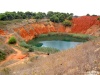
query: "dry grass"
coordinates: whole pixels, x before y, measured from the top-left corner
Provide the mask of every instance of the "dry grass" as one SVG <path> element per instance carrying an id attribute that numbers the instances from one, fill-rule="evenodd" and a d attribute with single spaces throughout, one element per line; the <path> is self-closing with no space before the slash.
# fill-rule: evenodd
<path id="1" fill-rule="evenodd" d="M 18 64 L 8 67 L 10 70 L 10 75 L 26 75 L 24 74 L 29 75 L 84 75 L 84 73 L 90 71 L 95 70 L 99 72 L 100 72 L 100 39 L 96 39 L 98 40 L 94 40 L 89 42 L 84 43 L 80 45 L 75 48 L 67 50 L 68 51 L 62 51 L 55 54 L 52 54 L 44 58 L 40 56 L 37 57 L 39 58 L 34 59 L 36 58 L 31 58 L 31 60 L 27 60 L 27 64 L 26 61 L 22 62 L 21 62 Z M 1 71 L 0 72 L 1 74 L 0 75 L 3 75 Z"/>

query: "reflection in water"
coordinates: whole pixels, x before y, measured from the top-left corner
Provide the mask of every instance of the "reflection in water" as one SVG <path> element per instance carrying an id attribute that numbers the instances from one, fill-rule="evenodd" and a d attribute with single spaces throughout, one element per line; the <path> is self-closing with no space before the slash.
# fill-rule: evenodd
<path id="1" fill-rule="evenodd" d="M 82 42 L 76 42 L 64 41 L 42 41 L 39 43 L 43 43 L 42 47 L 49 47 L 56 48 L 60 50 L 64 50 L 75 47 L 77 45 L 81 43 Z"/>

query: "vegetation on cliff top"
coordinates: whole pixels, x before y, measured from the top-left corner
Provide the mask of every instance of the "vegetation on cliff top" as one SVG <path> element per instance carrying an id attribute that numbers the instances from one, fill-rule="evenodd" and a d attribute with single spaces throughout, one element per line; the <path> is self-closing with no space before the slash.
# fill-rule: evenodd
<path id="1" fill-rule="evenodd" d="M 58 23 L 59 22 L 63 22 L 65 19 L 72 20 L 73 14 L 74 13 L 65 13 L 57 12 L 49 11 L 47 14 L 43 12 L 39 12 L 35 13 L 37 12 L 32 12 L 26 11 L 28 12 L 23 13 L 25 12 L 10 12 L 0 13 L 0 20 L 3 21 L 11 20 L 18 19 L 33 19 L 31 18 L 36 19 L 44 19 L 45 18 L 49 19 L 53 22 L 57 22 Z"/>

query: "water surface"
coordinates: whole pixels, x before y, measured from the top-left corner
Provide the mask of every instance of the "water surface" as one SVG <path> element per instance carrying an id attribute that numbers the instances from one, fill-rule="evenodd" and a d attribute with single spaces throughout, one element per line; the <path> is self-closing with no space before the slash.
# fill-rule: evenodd
<path id="1" fill-rule="evenodd" d="M 52 41 L 40 41 L 40 43 L 43 43 L 42 47 L 48 47 L 55 48 L 61 50 L 65 50 L 71 48 L 73 48 L 77 45 L 81 43 L 82 42 L 77 42 L 65 41 L 58 41 L 54 40 Z"/>

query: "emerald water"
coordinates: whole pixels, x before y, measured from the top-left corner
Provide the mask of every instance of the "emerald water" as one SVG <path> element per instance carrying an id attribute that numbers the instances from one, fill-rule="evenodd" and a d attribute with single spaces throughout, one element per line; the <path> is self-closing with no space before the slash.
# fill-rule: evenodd
<path id="1" fill-rule="evenodd" d="M 66 41 L 62 41 L 58 40 L 60 41 L 54 40 L 50 41 L 40 41 L 40 43 L 43 43 L 42 47 L 48 47 L 55 48 L 61 50 L 65 50 L 71 48 L 73 48 L 77 45 L 81 43 L 82 42 L 76 42 Z"/>

